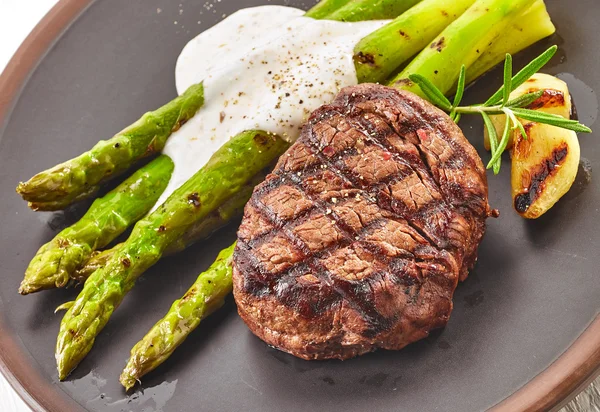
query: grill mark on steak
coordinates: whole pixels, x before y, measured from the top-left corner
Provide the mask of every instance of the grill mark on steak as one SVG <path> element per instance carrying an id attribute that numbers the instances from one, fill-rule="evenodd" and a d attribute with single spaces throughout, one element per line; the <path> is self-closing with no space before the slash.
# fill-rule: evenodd
<path id="1" fill-rule="evenodd" d="M 314 112 L 299 139 L 280 160 L 273 173 L 255 191 L 246 209 L 234 257 L 234 292 L 240 315 L 257 335 L 271 344 L 305 358 L 347 358 L 379 347 L 397 349 L 425 336 L 433 328 L 443 326 L 448 320 L 452 306 L 451 298 L 459 277 L 464 278 L 476 257 L 476 247 L 482 235 L 488 211 L 485 172 L 476 154 L 450 119 L 413 95 L 374 85 L 363 85 L 342 90 L 334 102 Z"/>
<path id="2" fill-rule="evenodd" d="M 444 141 L 451 149 L 451 155 L 445 162 L 438 158 L 438 163 L 432 163 L 428 156 L 435 155 L 424 143 L 424 139 L 419 132 L 421 129 L 425 134 L 434 133 L 438 138 L 440 135 L 431 125 L 441 128 L 441 136 L 449 134 L 448 128 L 444 126 L 444 122 L 440 122 L 439 116 L 431 115 L 415 110 L 409 102 L 403 101 L 398 102 L 406 113 L 405 118 L 414 117 L 419 121 L 413 120 L 408 123 L 403 123 L 398 120 L 392 121 L 388 118 L 384 117 L 370 106 L 365 107 L 361 106 L 367 113 L 379 116 L 383 120 L 389 120 L 386 123 L 391 129 L 395 131 L 397 136 L 413 145 L 418 152 L 421 160 L 421 164 L 427 169 L 429 175 L 436 183 L 437 189 L 448 193 L 444 194 L 459 197 L 463 192 L 464 187 L 459 185 L 456 190 L 450 191 L 443 190 L 449 186 L 446 184 L 442 184 L 440 173 L 447 169 L 460 169 L 462 172 L 468 168 L 478 170 L 481 174 L 486 172 L 474 161 L 476 154 L 474 150 L 469 156 L 465 151 L 464 147 L 451 140 L 447 140 L 442 137 L 435 141 Z M 415 141 L 411 141 L 405 135 L 415 135 Z M 358 119 L 359 121 L 363 118 L 359 115 Z M 416 128 L 415 124 L 419 124 Z M 395 147 L 390 144 L 390 147 Z"/>
<path id="3" fill-rule="evenodd" d="M 269 276 L 265 276 L 265 271 L 259 271 L 262 277 L 268 278 L 272 281 L 261 287 L 254 286 L 247 288 L 257 295 L 268 294 L 270 290 L 284 290 L 288 287 L 292 289 L 290 278 L 298 277 L 297 273 L 302 272 L 309 268 L 312 274 L 316 274 L 322 285 L 333 288 L 327 291 L 319 290 L 324 299 L 317 304 L 306 305 L 305 299 L 291 299 L 281 293 L 276 294 L 285 303 L 300 302 L 300 306 L 296 308 L 307 318 L 315 317 L 338 303 L 340 299 L 345 300 L 353 307 L 358 310 L 372 327 L 364 332 L 370 334 L 376 334 L 389 327 L 393 319 L 387 319 L 379 314 L 375 306 L 371 294 L 366 293 L 371 284 L 377 282 L 383 274 L 373 274 L 364 281 L 349 281 L 335 276 L 323 265 L 319 263 L 324 254 L 333 254 L 337 250 L 345 248 L 355 243 L 353 239 L 363 239 L 363 234 L 368 232 L 387 218 L 381 218 L 372 222 L 359 231 L 355 231 L 350 227 L 332 211 L 329 215 L 343 232 L 343 238 L 332 248 L 318 252 L 311 251 L 304 241 L 298 238 L 289 227 L 286 221 L 279 218 L 262 203 L 257 197 L 252 199 L 254 206 L 264 214 L 276 228 L 280 229 L 290 242 L 302 252 L 306 260 L 282 272 L 276 273 L 271 272 Z M 387 264 L 398 258 L 390 258 L 385 250 L 369 242 L 359 245 L 375 255 L 379 255 Z M 315 209 L 322 211 L 325 207 L 322 202 L 311 194 L 305 194 L 313 203 L 315 207 L 298 218 L 308 217 Z M 285 180 L 299 181 L 295 174 L 286 173 L 278 176 L 281 183 Z M 415 263 L 424 262 L 412 253 L 404 249 L 405 255 L 400 257 L 405 261 L 408 254 Z M 260 262 L 254 261 L 255 267 L 263 267 Z M 287 286 L 281 288 L 281 282 L 285 282 Z M 247 253 L 248 249 L 245 249 L 244 254 L 248 259 Z M 271 188 L 278 187 L 271 183 Z M 293 297 L 296 294 L 290 292 Z"/>
<path id="4" fill-rule="evenodd" d="M 370 333 L 375 333 L 388 327 L 390 322 L 379 314 L 375 308 L 373 300 L 365 294 L 364 282 L 352 282 L 334 277 L 326 267 L 320 263 L 320 254 L 311 250 L 304 241 L 297 236 L 290 228 L 286 221 L 280 218 L 261 202 L 258 197 L 253 197 L 251 201 L 254 207 L 264 215 L 275 227 L 279 228 L 292 244 L 299 249 L 306 259 L 304 262 L 324 285 L 333 286 L 332 291 L 336 292 L 353 307 L 358 310 L 363 317 L 367 319 L 372 328 Z M 330 211 L 328 215 L 341 231 L 342 239 L 334 246 L 338 250 L 353 243 L 352 239 L 357 236 L 356 232 L 343 223 L 334 212 Z M 314 312 L 309 311 L 303 302 L 299 311 L 308 317 L 313 317 L 330 308 L 338 300 L 328 295 L 322 305 L 313 305 Z M 308 193 L 304 192 L 305 196 L 314 204 L 313 209 L 324 212 L 328 210 L 323 201 Z M 289 273 L 296 268 L 292 266 L 289 270 L 276 275 L 274 284 L 270 286 L 276 291 L 282 279 L 289 279 Z M 301 190 L 296 174 L 289 173 L 279 174 L 280 180 L 289 179 L 298 183 L 297 189 Z M 357 292 L 356 288 L 361 288 L 362 294 Z M 369 278 L 366 283 L 370 284 L 373 280 Z M 306 210 L 304 217 L 309 214 Z M 331 253 L 331 248 L 326 252 Z M 282 300 L 289 303 L 288 299 Z"/>
<path id="5" fill-rule="evenodd" d="M 419 145 L 412 145 L 421 154 L 420 163 L 417 163 L 417 158 L 405 152 L 400 152 L 392 145 L 387 146 L 382 142 L 383 138 L 389 136 L 389 132 L 384 136 L 379 130 L 373 128 L 371 123 L 367 121 L 367 116 L 356 116 L 348 121 L 364 132 L 365 137 L 375 145 L 383 150 L 390 150 L 394 159 L 407 167 L 419 178 L 421 182 L 426 188 L 430 185 L 434 185 L 436 190 L 440 191 L 438 182 L 433 179 L 433 173 Z M 408 218 L 409 223 L 426 238 L 432 243 L 436 243 L 440 248 L 445 246 L 431 237 L 418 226 L 418 224 L 414 224 L 414 219 Z M 398 201 L 394 199 L 390 202 L 385 201 L 381 204 L 378 199 L 377 203 L 381 206 L 397 213 Z M 428 174 L 424 176 L 419 169 L 412 167 L 416 164 L 427 168 Z M 342 165 L 340 172 L 345 175 L 351 173 Z M 381 187 L 377 186 L 370 189 L 381 195 Z M 439 201 L 447 203 L 442 197 Z M 389 183 L 384 179 L 381 184 Z M 433 207 L 437 205 L 428 205 L 425 207 Z M 411 159 L 407 162 L 406 155 Z M 395 134 L 395 136 L 402 138 L 399 134 Z"/>
<path id="6" fill-rule="evenodd" d="M 327 165 L 327 168 L 334 173 L 349 181 L 355 186 L 364 189 L 364 182 L 345 166 L 342 161 L 331 162 L 331 159 L 319 152 L 314 155 L 324 164 Z M 390 182 L 384 180 L 379 184 L 366 189 L 372 189 L 366 191 L 370 196 L 371 199 L 381 207 L 392 213 L 397 213 L 391 205 L 396 201 L 392 199 L 391 202 L 380 202 L 379 196 L 383 193 L 380 191 L 381 185 L 400 180 L 396 177 L 390 175 Z M 420 179 L 423 184 L 425 184 L 423 178 L 413 170 L 411 165 L 404 160 L 398 153 L 391 155 L 398 161 L 410 168 Z M 321 146 L 318 141 L 314 138 L 314 129 L 307 134 L 307 140 L 317 147 Z M 409 218 L 409 222 L 415 230 L 419 231 L 422 236 L 428 239 L 431 243 L 435 243 L 422 229 L 412 223 Z M 365 137 L 379 147 L 385 150 L 385 146 L 373 139 L 372 136 L 365 135 Z M 349 150 L 347 154 L 352 154 L 356 152 Z"/>
<path id="7" fill-rule="evenodd" d="M 308 150 L 317 159 L 319 164 L 349 182 L 354 186 L 365 188 L 365 183 L 344 164 L 343 160 L 336 160 L 334 156 L 330 157 L 324 154 L 322 150 L 315 153 L 309 145 Z M 399 202 L 391 197 L 390 201 L 381 202 L 379 198 L 375 203 L 384 209 L 397 215 L 401 214 L 407 219 L 407 223 L 430 243 L 442 248 L 448 245 L 438 239 L 433 238 L 421 227 L 414 223 L 414 219 L 407 210 L 398 209 Z M 310 256 L 310 249 L 299 239 L 286 228 L 286 220 L 281 219 L 256 199 L 260 197 L 253 197 L 254 204 L 276 227 L 284 232 L 294 246 L 298 247 L 305 257 Z M 375 130 L 369 132 L 364 123 L 349 119 L 350 123 L 361 131 L 366 141 L 383 150 L 387 150 L 383 143 L 378 139 L 383 135 Z M 272 184 L 262 192 L 272 192 L 276 187 L 280 187 L 284 180 L 289 180 L 296 184 L 297 189 L 301 187 L 303 181 L 296 173 L 275 171 L 280 178 L 279 185 Z M 396 161 L 405 166 L 419 178 L 422 184 L 426 184 L 425 177 L 419 174 L 403 156 L 403 152 L 394 151 L 391 155 Z M 349 238 L 355 237 L 356 234 L 342 222 L 334 212 L 329 213 L 339 228 L 345 233 L 343 244 L 347 244 Z M 304 191 L 307 198 L 313 202 L 315 208 L 324 212 L 328 209 L 321 200 Z M 307 140 L 313 147 L 326 148 L 315 137 L 315 130 L 311 129 Z M 428 204 L 417 209 L 414 214 L 421 214 L 431 208 L 435 208 L 438 204 Z M 394 183 L 402 180 L 406 175 L 402 175 L 399 179 L 397 176 L 389 176 L 389 183 L 384 180 L 381 184 Z M 380 185 L 369 187 L 367 193 L 374 192 L 381 195 Z M 345 158 L 357 153 L 356 149 L 345 149 Z M 420 165 L 425 167 L 429 164 L 422 159 Z M 336 130 L 331 140 L 335 139 L 335 135 L 342 132 Z M 307 209 L 302 217 L 306 216 L 312 209 Z M 316 272 L 324 268 L 314 267 Z M 434 180 L 435 189 L 440 188 Z M 428 168 L 429 176 L 431 178 L 432 171 Z M 332 117 L 340 112 L 333 111 Z M 356 118 L 366 120 L 362 115 Z M 316 259 L 309 258 L 309 263 Z M 443 197 L 440 201 L 445 203 Z M 305 169 L 303 175 L 307 174 Z M 314 166 L 311 171 L 315 170 Z"/>
<path id="8" fill-rule="evenodd" d="M 290 288 L 290 274 L 297 278 L 298 267 L 304 268 L 308 267 L 324 285 L 334 287 L 328 292 L 320 290 L 326 298 L 317 305 L 313 304 L 308 308 L 303 299 L 290 300 L 282 297 L 281 301 L 290 305 L 290 301 L 300 302 L 300 307 L 296 307 L 306 318 L 312 318 L 329 309 L 341 299 L 345 300 L 365 318 L 371 327 L 365 331 L 366 335 L 377 334 L 389 327 L 393 319 L 387 319 L 379 314 L 374 304 L 371 294 L 366 293 L 373 283 L 378 282 L 382 274 L 373 274 L 364 281 L 348 281 L 332 275 L 330 271 L 319 262 L 325 253 L 330 254 L 353 244 L 355 240 L 362 239 L 364 234 L 387 218 L 376 220 L 359 231 L 355 231 L 350 227 L 332 211 L 328 214 L 343 233 L 343 238 L 331 249 L 314 252 L 291 230 L 286 220 L 280 218 L 254 196 L 251 200 L 253 206 L 263 214 L 275 228 L 279 229 L 304 256 L 306 260 L 282 272 L 277 273 L 260 271 L 261 277 L 270 278 L 271 282 L 258 290 L 255 286 L 248 289 L 259 295 L 269 294 L 269 290 L 285 290 L 279 286 L 282 281 L 286 281 Z M 314 210 L 323 211 L 327 210 L 326 205 L 312 194 L 304 192 L 308 199 L 312 201 L 314 207 L 306 210 L 297 219 L 307 218 Z M 384 259 L 387 265 L 393 260 L 382 248 L 368 242 L 360 244 L 363 248 Z M 300 190 L 300 178 L 292 173 L 283 173 L 278 175 L 279 186 L 275 184 L 274 179 L 270 182 L 270 189 L 280 187 L 286 179 L 297 183 Z M 416 264 L 420 261 L 413 253 L 403 249 L 412 259 Z M 417 232 L 421 232 L 420 228 L 412 226 L 407 220 L 403 222 Z M 261 262 L 255 261 L 254 265 L 262 268 Z M 426 235 L 422 235 L 425 241 L 429 242 Z M 386 219 L 397 218 L 397 216 L 391 216 Z M 338 296 L 334 296 L 333 292 L 337 292 Z M 276 295 L 281 297 L 281 292 Z"/>
<path id="9" fill-rule="evenodd" d="M 428 168 L 427 163 L 419 150 L 419 146 L 409 141 L 401 134 L 395 131 L 392 126 L 388 123 L 376 113 L 367 112 L 375 117 L 368 119 L 366 115 L 354 117 L 351 121 L 372 139 L 374 144 L 395 154 L 395 159 L 401 162 L 416 173 L 414 165 L 422 166 Z M 414 147 L 418 151 L 420 156 L 418 158 L 405 151 L 401 151 L 389 141 L 389 137 L 397 137 L 410 147 Z M 387 128 L 383 135 L 382 131 L 377 129 L 373 122 L 380 120 Z M 432 178 L 432 174 L 430 168 L 428 171 L 428 177 Z M 436 189 L 439 190 L 438 182 L 434 180 Z"/>
<path id="10" fill-rule="evenodd" d="M 391 176 L 383 180 L 381 184 L 370 188 L 372 190 L 365 192 L 370 195 L 366 199 L 376 204 L 381 208 L 396 215 L 402 214 L 405 218 L 410 217 L 411 214 L 407 212 L 398 212 L 398 208 L 394 206 L 400 203 L 394 199 L 384 200 L 380 198 L 384 194 L 381 190 L 381 186 L 396 183 L 402 181 L 406 176 L 402 175 L 400 176 Z M 341 168 L 331 163 L 328 158 L 323 158 L 323 162 L 328 162 L 328 169 L 343 179 L 351 180 L 348 176 L 350 174 L 345 167 Z M 347 233 L 349 237 L 355 237 L 356 233 L 332 210 L 331 215 L 340 229 Z M 432 238 L 410 219 L 407 219 L 407 223 L 416 231 L 431 243 L 435 243 Z M 290 179 L 301 186 L 301 180 L 294 175 L 286 174 L 286 178 Z M 312 200 L 315 204 L 319 204 L 317 199 L 311 194 L 307 193 L 307 197 Z M 425 205 L 415 210 L 416 214 L 428 206 L 432 207 L 435 205 Z M 321 210 L 327 210 L 326 206 L 321 206 Z M 424 180 L 418 176 L 421 182 Z"/>
<path id="11" fill-rule="evenodd" d="M 460 181 L 455 183 L 450 182 L 446 175 L 446 171 L 460 172 L 452 175 L 460 179 L 465 171 L 476 172 L 484 176 L 485 171 L 474 150 L 470 145 L 464 146 L 451 139 L 447 140 L 445 136 L 452 135 L 450 128 L 458 127 L 452 122 L 446 122 L 432 111 L 423 111 L 413 110 L 413 104 L 409 101 L 395 101 L 406 112 L 404 118 L 416 117 L 418 121 L 401 122 L 396 119 L 386 123 L 396 131 L 397 136 L 412 143 L 419 153 L 422 163 L 447 198 L 457 203 L 463 203 L 470 211 L 470 215 L 490 214 L 489 206 L 482 200 L 487 198 L 487 192 L 478 192 L 472 193 L 469 186 Z M 451 155 L 445 162 L 438 158 L 438 164 L 432 163 L 429 158 L 433 153 L 424 146 L 423 140 L 419 135 L 419 129 L 436 132 L 432 125 L 436 126 L 443 132 L 438 140 L 445 141 L 451 148 Z M 354 100 L 361 101 L 367 100 L 367 108 L 364 104 L 360 107 L 370 113 L 381 115 L 378 111 L 372 109 L 369 98 L 357 93 Z M 476 258 L 475 250 L 471 255 L 463 257 L 472 265 Z M 421 144 L 416 144 L 404 135 L 412 133 Z M 467 271 L 464 270 L 460 280 L 466 279 Z M 479 235 L 473 242 L 477 245 L 481 239 Z M 458 205 L 458 209 L 464 214 L 464 206 Z M 482 232 L 481 228 L 474 232 Z M 347 95 L 355 97 L 352 93 Z M 351 104 L 350 99 L 346 104 Z M 439 137 L 440 133 L 434 133 Z M 390 143 L 390 147 L 396 146 Z M 487 191 L 487 185 L 483 186 Z"/>
<path id="12" fill-rule="evenodd" d="M 393 102 L 401 106 L 405 113 L 409 113 L 404 117 L 415 117 L 420 121 L 418 122 L 412 121 L 408 123 L 400 123 L 397 116 L 395 122 L 391 119 L 389 117 L 383 116 L 377 110 L 373 110 L 370 99 L 359 94 L 351 95 L 352 94 L 346 96 L 345 105 L 350 105 L 354 104 L 361 107 L 360 108 L 362 112 L 372 114 L 378 117 L 383 121 L 387 120 L 390 122 L 385 122 L 392 130 L 396 132 L 396 135 L 405 141 L 407 140 L 406 135 L 415 134 L 420 127 L 415 127 L 415 124 L 425 127 L 426 123 L 422 117 L 415 111 L 411 105 L 404 101 L 395 101 Z M 434 174 L 419 144 L 417 144 L 418 140 L 408 143 L 410 143 L 416 148 L 420 155 L 421 163 L 427 170 L 429 175 L 433 178 Z M 366 100 L 367 106 L 360 103 L 365 103 Z M 436 181 L 436 185 L 440 182 Z"/>

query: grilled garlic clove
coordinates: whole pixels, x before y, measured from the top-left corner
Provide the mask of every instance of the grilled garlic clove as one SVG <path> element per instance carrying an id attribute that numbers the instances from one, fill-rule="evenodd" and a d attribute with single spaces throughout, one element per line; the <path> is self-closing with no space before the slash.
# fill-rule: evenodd
<path id="1" fill-rule="evenodd" d="M 512 133 L 512 144 L 511 181 L 513 205 L 516 211 L 522 216 L 529 219 L 538 218 L 552 207 L 571 187 L 576 177 L 580 156 L 580 146 L 575 132 L 548 125 L 531 122 L 523 122 L 528 138 L 524 139 L 518 131 Z M 516 90 L 510 98 L 515 98 L 527 93 L 544 90 L 543 96 L 527 108 L 570 118 L 571 112 L 571 99 L 566 82 L 549 75 L 538 74 Z"/>
<path id="2" fill-rule="evenodd" d="M 555 114 L 565 118 L 570 118 L 572 107 L 572 103 L 567 84 L 562 80 L 550 75 L 540 73 L 536 73 L 526 82 L 513 91 L 510 96 L 511 100 L 528 93 L 544 90 L 542 97 L 527 107 L 527 109 L 538 110 L 545 113 Z M 499 139 L 503 134 L 505 122 L 505 115 L 490 116 L 496 131 Z M 490 150 L 489 136 L 486 128 L 484 138 L 484 143 L 486 150 Z M 513 148 L 514 132 L 510 138 L 507 149 Z"/>
<path id="3" fill-rule="evenodd" d="M 575 132 L 543 124 L 533 123 L 523 124 L 529 138 L 525 140 L 519 133 L 514 135 L 514 146 L 512 152 L 511 181 L 513 204 L 516 211 L 525 218 L 532 219 L 538 218 L 552 207 L 570 188 L 576 178 L 580 156 L 580 148 L 577 136 Z"/>

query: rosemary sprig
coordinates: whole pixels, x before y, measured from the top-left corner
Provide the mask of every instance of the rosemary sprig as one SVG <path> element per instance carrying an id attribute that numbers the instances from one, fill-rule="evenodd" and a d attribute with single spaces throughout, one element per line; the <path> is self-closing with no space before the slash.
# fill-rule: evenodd
<path id="1" fill-rule="evenodd" d="M 409 76 L 410 80 L 419 86 L 428 99 L 435 105 L 449 113 L 451 117 L 457 124 L 463 114 L 477 114 L 481 115 L 490 138 L 491 160 L 486 167 L 496 174 L 500 172 L 501 157 L 507 146 L 512 132 L 518 129 L 525 140 L 528 135 L 519 119 L 550 125 L 582 133 L 591 133 L 591 129 L 575 120 L 566 119 L 560 116 L 527 109 L 525 108 L 542 96 L 543 91 L 529 93 L 514 99 L 510 101 L 510 94 L 517 88 L 528 80 L 549 62 L 557 50 L 557 46 L 552 46 L 513 76 L 512 56 L 507 53 L 504 65 L 504 78 L 502 87 L 488 99 L 485 103 L 471 106 L 460 106 L 465 90 L 466 67 L 462 65 L 454 100 L 452 104 L 437 87 L 425 77 L 417 74 Z M 503 135 L 499 142 L 496 130 L 491 121 L 490 115 L 506 114 L 506 121 Z"/>

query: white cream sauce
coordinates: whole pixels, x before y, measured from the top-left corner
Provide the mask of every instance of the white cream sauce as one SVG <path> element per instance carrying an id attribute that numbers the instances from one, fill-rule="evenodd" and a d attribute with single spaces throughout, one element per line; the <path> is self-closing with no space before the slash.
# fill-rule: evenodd
<path id="1" fill-rule="evenodd" d="M 176 69 L 176 88 L 180 94 L 193 84 L 204 81 L 205 104 L 191 120 L 170 137 L 163 152 L 171 157 L 176 166 L 167 188 L 156 205 L 159 205 L 208 161 L 212 154 L 229 139 L 242 131 L 254 129 L 275 133 L 292 142 L 298 137 L 301 127 L 313 110 L 332 100 L 341 87 L 358 84 L 352 57 L 355 44 L 363 37 L 384 25 L 386 21 L 346 23 L 306 18 L 302 10 L 280 6 L 262 6 L 238 11 L 196 37 L 187 44 L 178 59 Z"/>

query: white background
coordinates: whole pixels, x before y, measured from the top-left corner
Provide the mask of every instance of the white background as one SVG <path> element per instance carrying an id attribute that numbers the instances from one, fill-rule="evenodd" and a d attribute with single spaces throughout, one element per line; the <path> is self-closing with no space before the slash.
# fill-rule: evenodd
<path id="1" fill-rule="evenodd" d="M 56 2 L 56 0 L 0 0 L 0 70 L 3 70 L 5 66 L 20 44 L 36 24 Z M 600 412 L 600 378 L 595 381 L 595 386 L 591 387 L 561 412 Z M 29 412 L 30 410 L 16 394 L 0 374 L 0 412 Z"/>
<path id="2" fill-rule="evenodd" d="M 0 72 L 5 66 L 20 44 L 35 25 L 47 12 L 56 2 L 56 0 L 0 0 Z M 30 412 L 30 410 L 24 403 L 0 374 L 0 412 Z"/>

